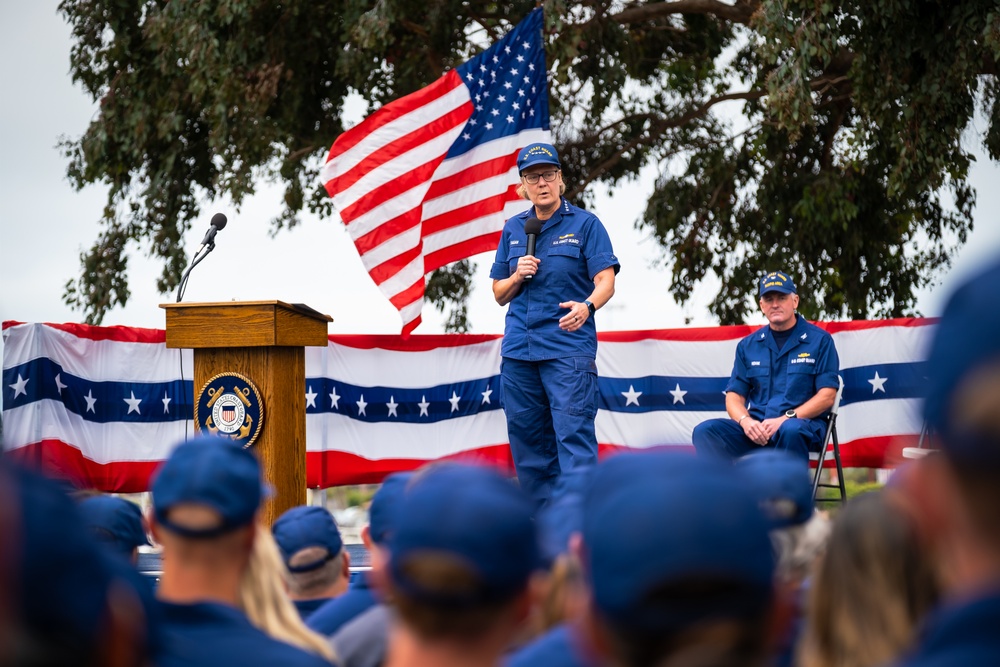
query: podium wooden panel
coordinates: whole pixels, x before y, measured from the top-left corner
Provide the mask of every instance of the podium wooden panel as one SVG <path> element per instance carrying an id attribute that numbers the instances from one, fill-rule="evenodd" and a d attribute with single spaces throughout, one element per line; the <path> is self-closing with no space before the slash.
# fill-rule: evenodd
<path id="1" fill-rule="evenodd" d="M 285 510 L 305 503 L 306 489 L 305 458 L 305 377 L 304 346 L 326 346 L 329 317 L 303 305 L 292 305 L 279 301 L 162 304 L 166 314 L 166 344 L 168 348 L 189 348 L 194 350 L 193 382 L 195 402 L 200 391 L 211 378 L 221 373 L 237 373 L 251 380 L 260 392 L 264 408 L 264 415 L 260 435 L 251 448 L 258 455 L 266 481 L 274 488 L 274 494 L 263 508 L 263 521 L 269 526 Z"/>

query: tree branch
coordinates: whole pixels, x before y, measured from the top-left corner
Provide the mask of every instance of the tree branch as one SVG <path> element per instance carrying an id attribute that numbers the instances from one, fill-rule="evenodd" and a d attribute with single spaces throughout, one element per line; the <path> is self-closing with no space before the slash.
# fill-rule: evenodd
<path id="1" fill-rule="evenodd" d="M 741 24 L 748 25 L 752 16 L 759 6 L 759 0 L 739 0 L 733 5 L 727 4 L 718 0 L 672 0 L 674 1 L 631 6 L 610 17 L 621 24 L 630 24 L 646 22 L 677 14 L 698 14 L 711 15 Z"/>

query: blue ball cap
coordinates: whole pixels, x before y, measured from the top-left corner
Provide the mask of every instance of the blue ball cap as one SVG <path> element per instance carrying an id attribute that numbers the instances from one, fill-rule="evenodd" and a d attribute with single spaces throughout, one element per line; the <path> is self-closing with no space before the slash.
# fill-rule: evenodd
<path id="1" fill-rule="evenodd" d="M 297 573 L 315 570 L 339 554 L 343 546 L 341 534 L 330 512 L 324 508 L 312 506 L 298 506 L 285 511 L 272 525 L 272 532 L 289 572 Z M 289 562 L 296 553 L 309 547 L 319 547 L 326 550 L 326 555 L 308 563 L 302 563 L 292 566 Z"/>
<path id="2" fill-rule="evenodd" d="M 173 532 L 191 538 L 216 536 L 250 524 L 265 494 L 258 461 L 252 453 L 228 439 L 206 435 L 201 435 L 177 446 L 158 471 L 151 486 L 154 512 L 157 522 Z M 217 526 L 208 528 L 194 528 L 180 525 L 170 520 L 169 511 L 178 504 L 194 504 L 206 506 L 219 513 L 222 522 Z"/>
<path id="3" fill-rule="evenodd" d="M 759 296 L 763 296 L 766 292 L 777 292 L 785 294 L 796 294 L 796 287 L 790 276 L 782 272 L 770 272 L 761 278 L 759 282 Z"/>
<path id="4" fill-rule="evenodd" d="M 413 473 L 407 472 L 393 473 L 385 478 L 373 497 L 369 509 L 369 530 L 371 539 L 377 544 L 385 544 L 392 533 L 395 524 L 394 517 L 403 503 L 403 500 L 407 486 L 413 477 Z"/>
<path id="5" fill-rule="evenodd" d="M 519 153 L 517 159 L 517 165 L 519 173 L 532 166 L 540 164 L 549 164 L 561 169 L 561 164 L 559 160 L 557 151 L 551 144 L 543 143 L 533 143 L 523 148 Z"/>
<path id="6" fill-rule="evenodd" d="M 938 433 L 942 449 L 955 459 L 974 464 L 1000 465 L 1000 430 L 997 426 L 996 415 L 1000 410 L 1000 402 L 996 398 L 1000 382 L 1000 311 L 995 305 L 1000 302 L 1000 263 L 991 266 L 961 285 L 950 297 L 934 333 L 927 362 L 928 392 L 924 406 L 924 416 L 930 426 Z"/>
<path id="7" fill-rule="evenodd" d="M 137 505 L 122 498 L 108 495 L 99 495 L 87 498 L 80 502 L 79 507 L 86 526 L 97 537 L 98 541 L 109 545 L 117 552 L 129 557 L 138 546 L 150 544 L 143 521 L 141 510 Z"/>
<path id="8" fill-rule="evenodd" d="M 504 602 L 523 591 L 531 575 L 540 566 L 539 551 L 532 516 L 532 504 L 523 491 L 491 469 L 464 465 L 447 465 L 430 469 L 407 489 L 405 501 L 397 515 L 395 532 L 390 541 L 389 575 L 395 586 L 406 595 L 425 604 L 440 608 L 458 608 L 484 603 Z M 449 555 L 467 567 L 477 580 L 473 591 L 444 591 L 431 588 L 409 577 L 407 566 L 411 559 Z"/>
<path id="9" fill-rule="evenodd" d="M 619 454 L 599 463 L 584 502 L 584 560 L 596 607 L 611 624 L 647 632 L 672 632 L 708 619 L 755 616 L 765 611 L 771 600 L 774 559 L 766 522 L 750 490 L 730 466 L 674 451 Z M 712 595 L 684 596 L 675 600 L 663 593 L 672 586 L 682 586 L 691 581 L 720 584 L 724 589 Z"/>
<path id="10" fill-rule="evenodd" d="M 745 478 L 757 499 L 758 505 L 774 530 L 804 523 L 810 519 L 814 510 L 811 475 L 806 460 L 781 450 L 767 448 L 755 451 L 737 460 L 735 465 L 737 472 Z"/>

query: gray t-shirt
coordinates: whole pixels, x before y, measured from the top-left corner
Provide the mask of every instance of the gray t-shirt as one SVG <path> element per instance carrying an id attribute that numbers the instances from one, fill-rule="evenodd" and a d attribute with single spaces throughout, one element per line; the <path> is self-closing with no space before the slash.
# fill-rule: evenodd
<path id="1" fill-rule="evenodd" d="M 395 623 L 395 616 L 391 608 L 383 604 L 377 604 L 347 623 L 329 638 L 331 644 L 336 654 L 338 663 L 341 667 L 381 667 L 385 662 L 391 624 Z"/>

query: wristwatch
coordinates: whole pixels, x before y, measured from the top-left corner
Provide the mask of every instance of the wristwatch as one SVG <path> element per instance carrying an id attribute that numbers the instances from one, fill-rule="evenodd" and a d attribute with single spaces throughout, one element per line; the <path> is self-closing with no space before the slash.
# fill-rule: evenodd
<path id="1" fill-rule="evenodd" d="M 793 419 L 797 417 L 797 413 L 794 409 L 790 409 L 785 412 L 785 417 L 791 419 Z"/>
<path id="2" fill-rule="evenodd" d="M 590 315 L 592 316 L 596 313 L 596 309 L 594 305 L 591 301 L 587 300 L 583 303 L 588 307 Z"/>

